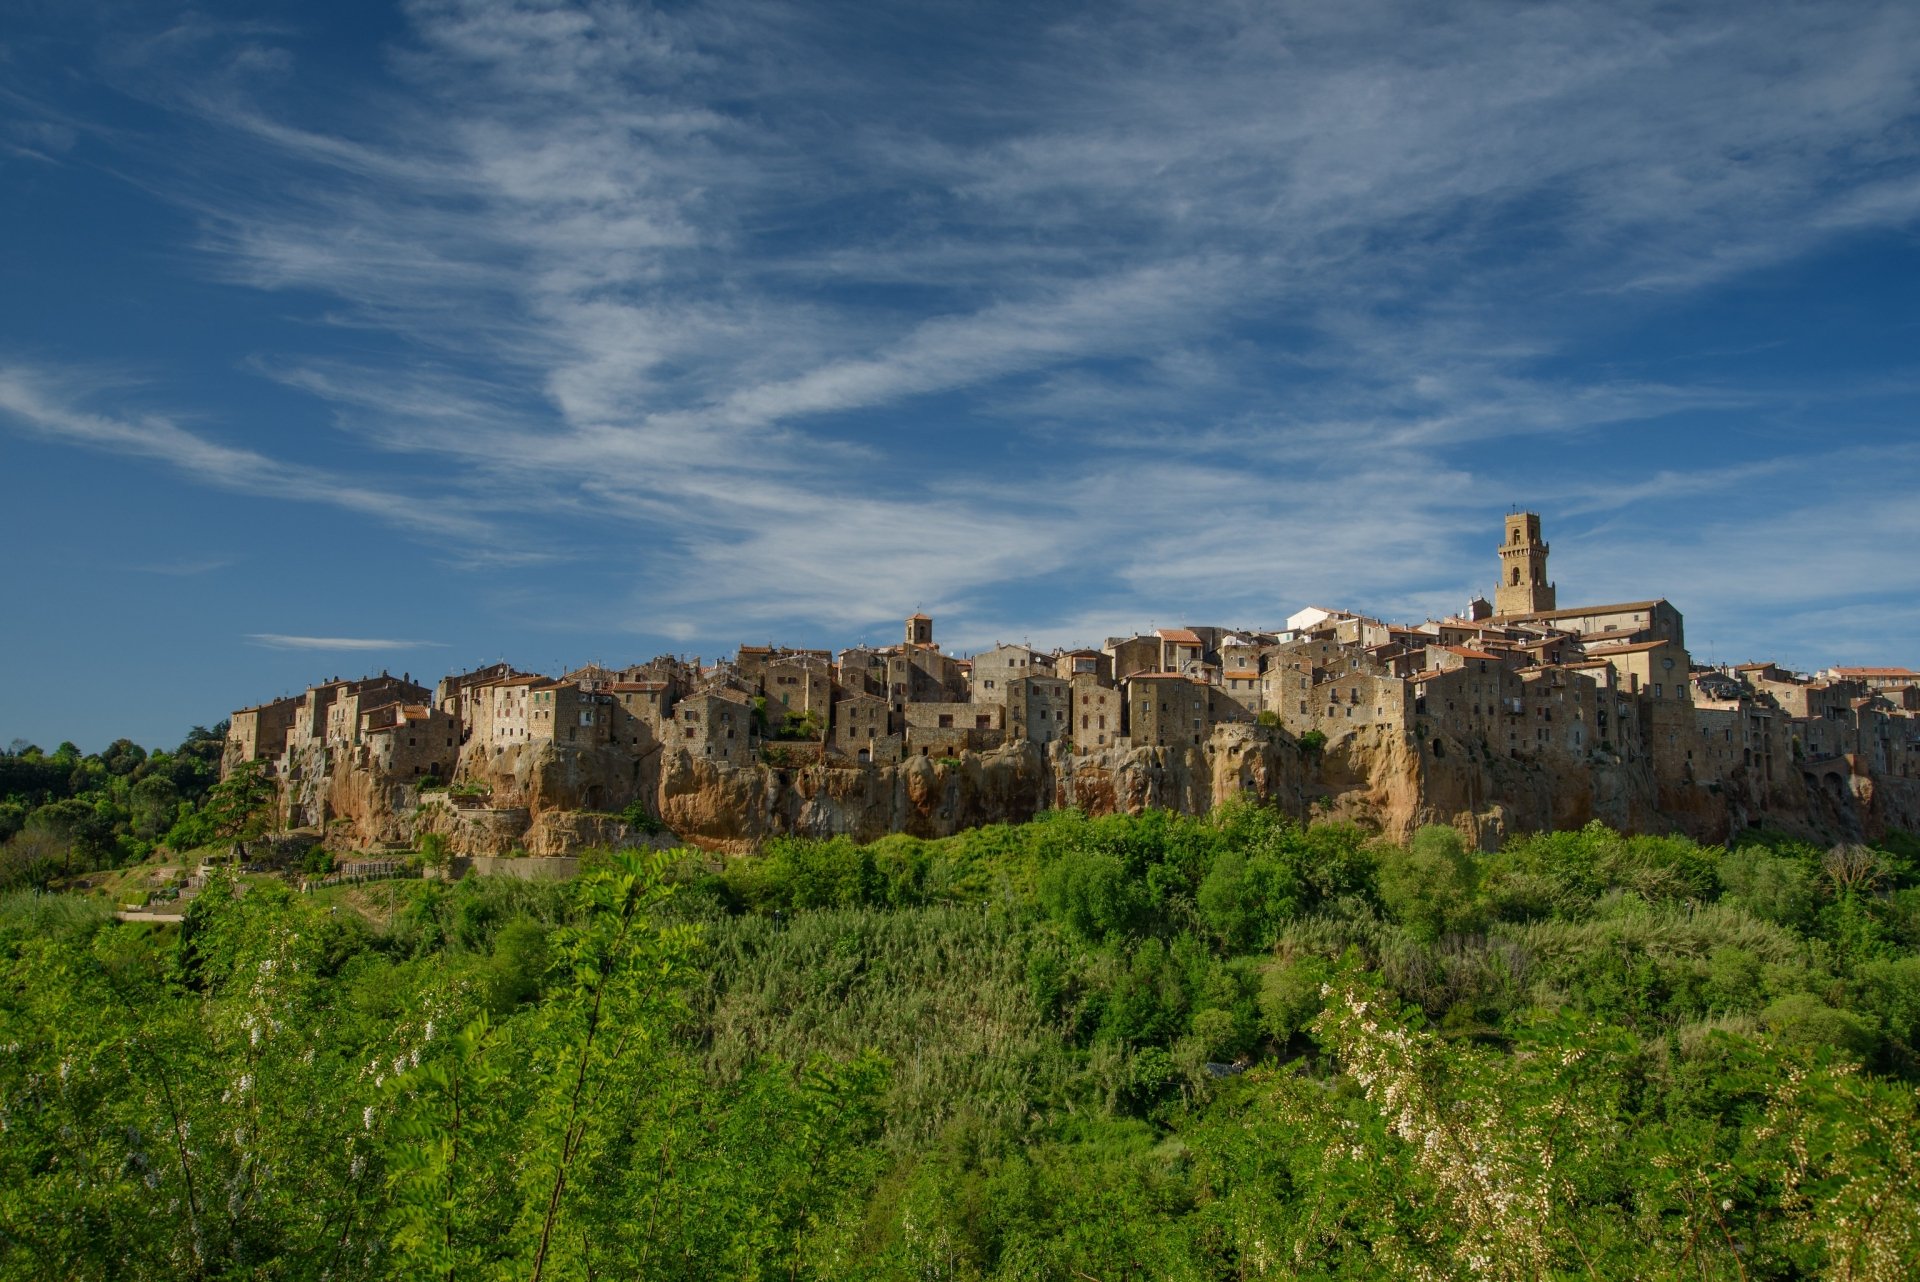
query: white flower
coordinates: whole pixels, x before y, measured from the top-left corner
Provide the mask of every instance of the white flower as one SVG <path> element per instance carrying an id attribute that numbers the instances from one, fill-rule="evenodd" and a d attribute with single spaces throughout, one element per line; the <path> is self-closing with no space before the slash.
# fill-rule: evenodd
<path id="1" fill-rule="evenodd" d="M 370 1104 L 363 1109 L 363 1129 L 370 1130 L 372 1128 L 375 1110 Z"/>

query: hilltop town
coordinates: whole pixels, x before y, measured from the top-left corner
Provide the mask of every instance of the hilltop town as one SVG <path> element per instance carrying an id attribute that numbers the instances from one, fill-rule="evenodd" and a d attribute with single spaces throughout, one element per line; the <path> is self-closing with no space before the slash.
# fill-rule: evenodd
<path id="1" fill-rule="evenodd" d="M 1456 823 L 1484 844 L 1508 830 L 1569 825 L 1598 817 L 1630 830 L 1683 830 L 1712 840 L 1754 823 L 1840 834 L 1913 826 L 1920 813 L 1920 673 L 1893 667 L 1839 667 L 1808 675 L 1763 662 L 1717 667 L 1692 662 L 1679 609 L 1665 599 L 1561 607 L 1538 514 L 1513 513 L 1504 520 L 1497 587 L 1458 616 L 1401 626 L 1336 608 L 1306 607 L 1272 630 L 1193 626 L 1106 639 L 1100 647 L 1049 651 L 1004 644 L 964 657 L 944 652 L 926 614 L 908 616 L 899 644 L 839 651 L 749 645 L 714 665 L 665 656 L 620 669 L 592 665 L 551 677 L 497 664 L 423 685 L 404 675 L 333 681 L 231 714 L 223 772 L 250 762 L 279 786 L 282 822 L 345 846 L 399 846 L 432 829 L 475 853 L 554 852 L 663 823 L 691 843 L 736 850 L 777 832 L 926 835 L 1070 804 L 1095 811 L 1163 805 L 1198 811 L 1242 791 L 1301 812 L 1337 813 L 1401 830 L 1422 822 Z"/>

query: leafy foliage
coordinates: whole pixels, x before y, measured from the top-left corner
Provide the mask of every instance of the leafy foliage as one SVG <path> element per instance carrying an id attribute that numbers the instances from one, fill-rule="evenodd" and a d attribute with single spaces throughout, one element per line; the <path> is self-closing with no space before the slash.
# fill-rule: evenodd
<path id="1" fill-rule="evenodd" d="M 1474 852 L 1448 829 L 1422 829 L 1404 848 L 1347 825 L 1302 826 L 1252 804 L 1200 818 L 1058 814 L 938 840 L 786 841 L 718 866 L 679 854 L 602 853 L 573 884 L 483 880 L 394 884 L 405 903 L 383 928 L 267 879 L 209 885 L 177 929 L 115 924 L 87 900 L 25 892 L 0 898 L 0 1126 L 0 1278 L 1174 1277 L 1909 1277 L 1919 1268 L 1920 941 L 1912 844 L 1833 852 L 1762 834 L 1729 851 L 1588 827 Z"/>

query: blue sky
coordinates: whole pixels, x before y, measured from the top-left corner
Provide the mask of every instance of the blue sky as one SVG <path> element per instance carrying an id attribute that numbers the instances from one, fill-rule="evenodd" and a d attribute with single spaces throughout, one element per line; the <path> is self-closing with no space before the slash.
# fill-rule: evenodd
<path id="1" fill-rule="evenodd" d="M 1700 659 L 1920 663 L 1920 237 L 1920 7 L 1882 4 L 762 4 L 94 4 L 11 0 L 0 43 L 0 504 L 12 537 L 0 576 L 0 739 L 174 742 L 189 725 L 339 673 L 440 672 L 502 657 L 538 670 L 762 644 L 892 640 L 905 613 L 926 608 L 949 647 L 1084 642 L 1155 623 L 1271 626 L 1310 601 L 1418 620 L 1492 587 L 1499 517 L 1515 503 L 1544 513 L 1563 603 L 1669 596 Z"/>

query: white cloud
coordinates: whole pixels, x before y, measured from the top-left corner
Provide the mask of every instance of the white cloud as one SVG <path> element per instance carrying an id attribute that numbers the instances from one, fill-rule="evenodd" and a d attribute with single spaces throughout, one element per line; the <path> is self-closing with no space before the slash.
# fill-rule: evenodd
<path id="1" fill-rule="evenodd" d="M 344 434 L 437 479 L 421 493 L 288 466 L 162 416 L 102 411 L 32 372 L 0 376 L 0 406 L 36 432 L 189 468 L 219 485 L 330 505 L 513 564 L 531 555 L 604 556 L 630 626 L 687 639 L 779 625 L 890 619 L 915 601 L 971 613 L 972 625 L 1053 635 L 1142 613 L 1271 622 L 1305 599 L 1407 609 L 1453 608 L 1482 575 L 1474 524 L 1509 497 L 1623 525 L 1622 553 L 1668 565 L 1662 544 L 1632 537 L 1630 517 L 1796 477 L 1801 446 L 1712 467 L 1611 455 L 1604 431 L 1686 413 L 1759 413 L 1840 393 L 1832 387 L 1726 387 L 1665 361 L 1657 374 L 1559 358 L 1734 274 L 1783 261 L 1861 229 L 1908 227 L 1920 212 L 1918 14 L 1909 6 L 1282 5 L 1178 11 L 1143 3 L 990 31 L 940 10 L 904 13 L 849 41 L 836 14 L 720 2 L 677 9 L 417 0 L 381 78 L 326 110 L 275 93 L 272 31 L 237 32 L 245 69 L 169 73 L 165 51 L 219 39 L 198 19 L 122 63 L 123 87 L 197 123 L 182 147 L 128 164 L 199 220 L 203 259 L 220 279 L 325 304 L 322 319 L 365 340 L 253 355 L 252 367 L 329 403 Z M 1767 581 L 1772 513 L 1709 540 L 1733 581 Z M 890 59 L 893 21 L 948 40 L 952 59 Z M 1864 592 L 1892 555 L 1883 536 L 1852 549 L 1862 571 L 1825 580 Z M 1568 446 L 1558 460 L 1508 463 L 1516 448 L 1548 439 Z"/>
<path id="2" fill-rule="evenodd" d="M 255 645 L 275 649 L 343 651 L 373 651 L 430 648 L 447 648 L 445 643 L 432 641 L 255 633 L 247 635 L 247 640 Z"/>

